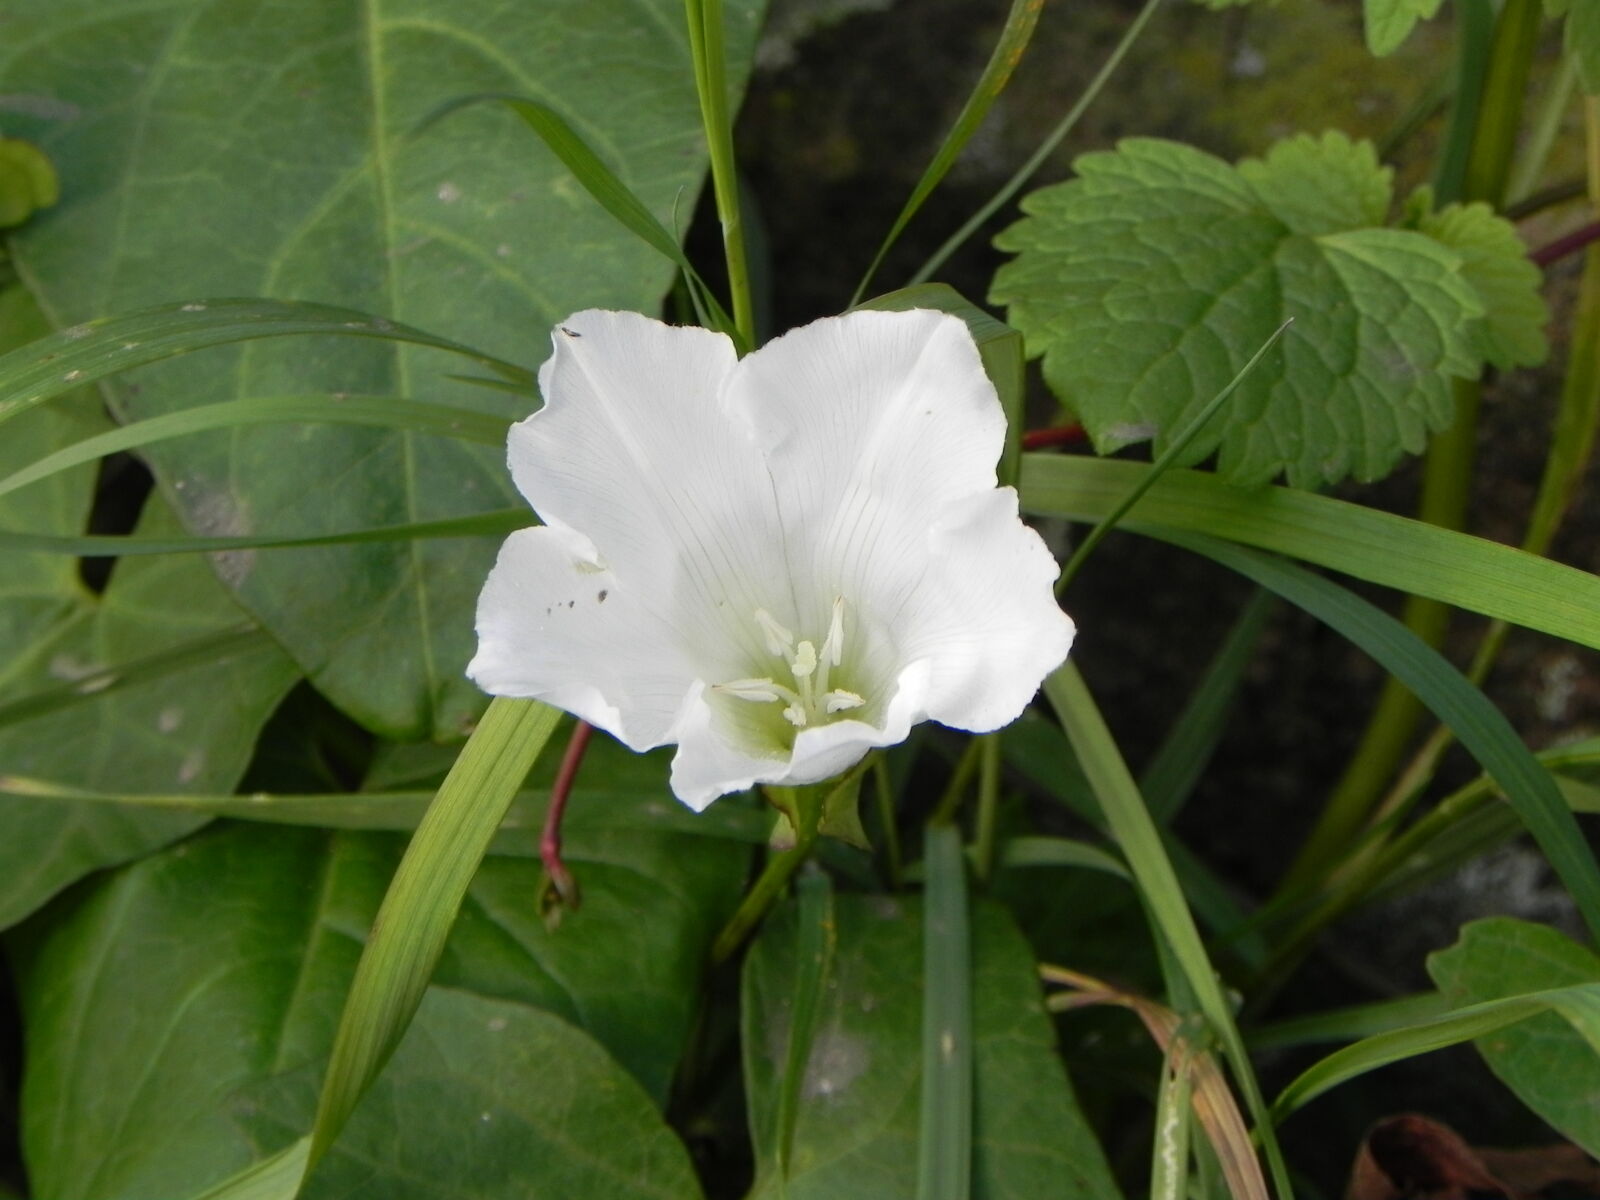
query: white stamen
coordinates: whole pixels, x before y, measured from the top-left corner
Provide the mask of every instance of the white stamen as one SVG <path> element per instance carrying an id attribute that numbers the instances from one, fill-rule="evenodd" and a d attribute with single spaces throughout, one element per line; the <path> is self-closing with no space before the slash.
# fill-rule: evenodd
<path id="1" fill-rule="evenodd" d="M 808 719 L 804 709 L 796 702 L 784 708 L 782 715 L 797 728 L 803 728 L 808 724 Z"/>
<path id="2" fill-rule="evenodd" d="M 754 614 L 754 618 L 764 633 L 767 647 L 770 653 L 783 657 L 787 660 L 794 651 L 794 636 L 790 631 L 780 624 L 765 609 L 757 609 Z"/>
<path id="3" fill-rule="evenodd" d="M 843 612 L 844 602 L 842 596 L 836 597 L 833 603 L 829 631 L 823 646 L 823 658 L 832 666 L 839 666 L 842 660 L 843 644 Z"/>
<path id="4" fill-rule="evenodd" d="M 827 692 L 823 697 L 826 712 L 830 714 L 863 706 L 865 702 L 864 698 L 855 693 L 840 689 Z"/>
<path id="5" fill-rule="evenodd" d="M 766 702 L 777 701 L 780 697 L 774 681 L 769 678 L 747 678 L 714 685 L 712 690 L 728 693 L 740 699 L 758 702 Z"/>

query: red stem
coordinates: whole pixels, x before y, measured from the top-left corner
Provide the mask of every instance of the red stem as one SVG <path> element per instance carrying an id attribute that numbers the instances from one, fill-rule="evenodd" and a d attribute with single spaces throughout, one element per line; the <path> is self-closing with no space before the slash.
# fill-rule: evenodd
<path id="1" fill-rule="evenodd" d="M 568 799 L 594 728 L 580 718 L 573 728 L 550 793 L 550 799 L 540 840 L 540 858 L 561 905 L 574 909 L 578 904 L 577 884 L 561 858 L 561 824 Z"/>
<path id="2" fill-rule="evenodd" d="M 1072 424 L 1024 432 L 1022 436 L 1022 445 L 1024 450 L 1034 450 L 1057 446 L 1080 444 L 1087 440 L 1087 436 L 1081 424 Z"/>
<path id="3" fill-rule="evenodd" d="M 1600 221 L 1596 221 L 1582 227 L 1530 253 L 1529 257 L 1535 264 L 1544 269 L 1600 239 Z"/>

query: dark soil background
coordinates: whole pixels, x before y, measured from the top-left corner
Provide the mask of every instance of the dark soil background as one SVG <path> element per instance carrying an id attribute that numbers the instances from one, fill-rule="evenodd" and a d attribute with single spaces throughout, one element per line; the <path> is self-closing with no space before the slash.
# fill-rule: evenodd
<path id="1" fill-rule="evenodd" d="M 1009 6 L 1004 0 L 779 0 L 769 24 L 739 127 L 739 150 L 758 227 L 759 286 L 769 334 L 841 309 L 981 70 Z M 1220 12 L 1171 3 L 1035 185 L 1066 177 L 1072 156 L 1133 134 L 1177 137 L 1232 160 L 1292 132 L 1334 129 L 1382 140 L 1444 64 L 1450 37 L 1442 21 L 1420 31 L 1397 56 L 1375 62 L 1363 48 L 1355 2 L 1299 0 Z M 1177 827 L 1189 844 L 1247 896 L 1263 896 L 1304 835 L 1363 726 L 1383 677 L 1367 658 L 1300 612 L 1279 608 L 1259 646 L 1227 737 Z M 1066 598 L 1082 632 L 1075 653 L 1134 767 L 1156 747 L 1249 590 L 1225 571 L 1163 546 L 1114 535 Z M 1281 998 L 1274 1016 L 1426 990 L 1425 953 L 1451 943 L 1462 921 L 1497 912 L 1566 924 L 1571 908 L 1535 851 L 1516 843 L 1433 887 L 1347 919 Z M 983 130 L 888 258 L 871 291 L 897 288 L 1023 161 L 1077 97 L 1140 5 L 1123 0 L 1047 5 L 1029 54 Z M 1285 1125 L 1285 1140 L 1312 1193 L 1338 1194 L 1363 1130 L 1378 1118 L 1405 1110 L 1430 1113 L 1478 1144 L 1527 1144 L 1553 1139 L 1493 1078 L 1469 1048 L 1390 1068 L 1337 1091 Z M 1546 451 L 1577 264 L 1551 271 L 1553 366 L 1492 383 L 1482 421 L 1472 531 L 1513 544 L 1520 537 Z M 1489 691 L 1536 747 L 1595 733 L 1600 674 L 1594 654 L 1532 634 L 1514 632 Z M 1001 257 L 988 241 L 1017 215 L 1011 207 L 949 262 L 938 277 L 980 303 Z M 1592 570 L 1600 560 L 1600 489 L 1585 489 L 1554 555 Z M 1340 494 L 1404 513 L 1415 506 L 1415 463 L 1381 484 Z M 1426 178 L 1436 129 L 1425 126 L 1396 156 L 1401 191 Z M 1109 1149 L 1138 1160 L 1137 1109 L 1097 1114 Z M 1083 1077 L 1084 1018 L 1061 1024 L 1069 1065 Z M 1317 1055 L 1296 1053 L 1265 1064 L 1268 1093 Z M 1452 631 L 1451 654 L 1463 664 L 1483 623 L 1461 617 Z M 1563 230 L 1561 212 L 1523 226 L 1534 243 Z M 1471 765 L 1457 753 L 1447 767 L 1445 785 L 1471 777 Z M 1054 405 L 1042 391 L 1032 399 L 1038 424 L 1051 422 Z M 701 219 L 699 259 L 715 259 L 710 223 Z M 1576 176 L 1577 134 L 1554 174 Z M 1394 610 L 1396 598 L 1370 588 L 1363 593 Z"/>

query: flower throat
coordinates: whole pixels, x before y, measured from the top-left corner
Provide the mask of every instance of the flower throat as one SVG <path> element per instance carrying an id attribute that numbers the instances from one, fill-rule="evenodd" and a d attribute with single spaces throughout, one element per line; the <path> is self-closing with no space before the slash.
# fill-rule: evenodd
<path id="1" fill-rule="evenodd" d="M 768 651 L 788 665 L 792 686 L 770 677 L 751 677 L 714 685 L 713 690 L 750 702 L 785 704 L 781 715 L 797 729 L 826 722 L 833 714 L 863 706 L 866 700 L 856 692 L 829 687 L 829 673 L 843 661 L 843 600 L 840 596 L 833 603 L 829 629 L 820 651 L 811 640 L 796 641 L 794 634 L 761 608 L 752 615 L 762 632 Z"/>

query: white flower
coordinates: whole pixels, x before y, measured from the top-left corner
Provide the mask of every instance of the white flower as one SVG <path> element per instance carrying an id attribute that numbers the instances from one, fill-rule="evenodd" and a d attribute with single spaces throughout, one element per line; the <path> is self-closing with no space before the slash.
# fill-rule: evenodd
<path id="1" fill-rule="evenodd" d="M 1058 564 L 1019 518 L 1015 491 L 995 486 L 1004 415 L 964 322 L 936 311 L 856 312 L 797 329 L 739 361 L 728 337 L 701 329 L 668 326 L 637 314 L 593 310 L 577 313 L 553 331 L 554 352 L 538 375 L 546 406 L 510 430 L 508 457 L 514 480 L 544 523 L 507 539 L 482 593 L 477 614 L 478 650 L 467 672 L 487 693 L 539 699 L 580 716 L 638 751 L 676 742 L 671 788 L 692 809 L 757 783 L 802 784 L 829 779 L 927 718 L 969 731 L 990 731 L 1013 721 L 1069 650 L 1074 627 L 1052 597 Z"/>

